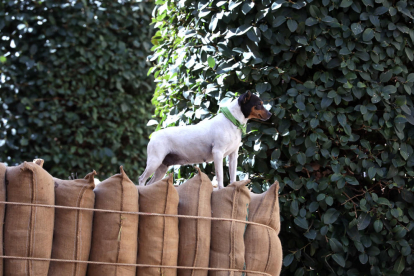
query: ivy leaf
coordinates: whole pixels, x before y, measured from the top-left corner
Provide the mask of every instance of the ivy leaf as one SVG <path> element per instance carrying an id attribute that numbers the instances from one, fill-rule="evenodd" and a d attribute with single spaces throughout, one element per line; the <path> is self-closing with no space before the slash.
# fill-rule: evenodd
<path id="1" fill-rule="evenodd" d="M 317 202 L 312 202 L 309 207 L 309 211 L 313 213 L 314 212 L 319 208 L 319 203 Z"/>
<path id="2" fill-rule="evenodd" d="M 368 261 L 368 255 L 364 253 L 359 255 L 359 259 L 361 263 L 362 264 L 366 264 Z"/>
<path id="3" fill-rule="evenodd" d="M 345 126 L 346 124 L 346 115 L 341 113 L 337 115 L 338 121 L 342 126 Z"/>
<path id="4" fill-rule="evenodd" d="M 408 156 L 410 156 L 408 147 L 406 143 L 402 143 L 400 147 L 400 153 L 402 157 L 406 160 L 410 157 Z"/>
<path id="5" fill-rule="evenodd" d="M 395 271 L 400 274 L 404 271 L 405 267 L 405 260 L 404 256 L 400 256 L 397 260 L 394 265 L 394 271 Z"/>
<path id="6" fill-rule="evenodd" d="M 379 199 L 378 197 L 377 203 L 381 205 L 384 205 L 391 206 L 391 205 L 388 199 L 381 197 Z"/>
<path id="7" fill-rule="evenodd" d="M 288 27 L 291 32 L 295 32 L 298 26 L 298 24 L 295 20 L 291 19 L 290 18 L 287 22 Z"/>
<path id="8" fill-rule="evenodd" d="M 331 208 L 327 210 L 324 215 L 324 223 L 327 224 L 331 224 L 335 222 L 338 218 L 340 214 L 340 212 L 333 208 Z"/>
<path id="9" fill-rule="evenodd" d="M 298 217 L 299 211 L 298 201 L 297 200 L 293 200 L 290 206 L 290 211 L 292 215 L 296 217 L 297 215 Z"/>
<path id="10" fill-rule="evenodd" d="M 374 229 L 377 233 L 381 232 L 381 231 L 383 228 L 383 224 L 381 220 L 379 219 L 375 221 L 374 224 Z"/>
<path id="11" fill-rule="evenodd" d="M 332 257 L 334 259 L 336 263 L 342 267 L 345 267 L 345 260 L 342 255 L 341 255 L 337 253 L 335 254 L 333 254 Z"/>
<path id="12" fill-rule="evenodd" d="M 239 36 L 243 35 L 249 31 L 252 27 L 252 26 L 248 24 L 245 24 L 241 26 L 240 27 L 228 30 L 228 33 L 227 33 L 225 38 L 227 39 L 232 37 L 235 36 Z"/>
<path id="13" fill-rule="evenodd" d="M 242 11 L 244 15 L 245 13 L 245 15 L 252 10 L 252 9 L 255 5 L 255 3 L 250 1 L 245 1 L 247 2 L 244 2 L 242 6 Z"/>
<path id="14" fill-rule="evenodd" d="M 283 265 L 287 267 L 288 266 L 291 264 L 294 259 L 294 255 L 293 254 L 289 254 L 285 256 L 283 260 Z"/>
<path id="15" fill-rule="evenodd" d="M 272 153 L 271 158 L 273 160 L 278 160 L 280 158 L 281 152 L 279 149 L 275 149 Z"/>
<path id="16" fill-rule="evenodd" d="M 305 22 L 306 25 L 308 26 L 312 26 L 318 24 L 318 20 L 312 17 L 308 17 Z"/>
<path id="17" fill-rule="evenodd" d="M 305 110 L 306 108 L 305 104 L 303 102 L 299 102 L 294 105 L 300 110 Z"/>
<path id="18" fill-rule="evenodd" d="M 315 87 L 315 83 L 312 81 L 306 81 L 304 84 L 305 87 L 309 89 L 314 89 Z"/>
<path id="19" fill-rule="evenodd" d="M 303 152 L 299 152 L 297 156 L 297 159 L 300 164 L 303 165 L 306 163 L 306 156 Z"/>
<path id="20" fill-rule="evenodd" d="M 405 81 L 412 83 L 410 82 L 414 82 L 414 73 L 410 73 L 407 77 L 407 80 Z"/>
<path id="21" fill-rule="evenodd" d="M 342 244 L 336 239 L 335 238 L 331 238 L 330 240 L 329 238 L 329 244 L 332 250 L 337 253 L 339 252 L 343 252 L 344 251 L 343 248 Z"/>
<path id="22" fill-rule="evenodd" d="M 277 27 L 281 26 L 285 21 L 286 23 L 286 17 L 284 16 L 278 16 L 273 22 L 272 28 L 273 26 L 274 28 Z"/>
<path id="23" fill-rule="evenodd" d="M 257 92 L 261 94 L 268 90 L 270 87 L 268 83 L 260 83 L 256 84 L 256 88 L 255 86 Z"/>
<path id="24" fill-rule="evenodd" d="M 356 35 L 357 35 L 363 32 L 363 29 L 361 24 L 359 23 L 354 23 L 351 25 L 351 29 L 355 36 Z"/>
<path id="25" fill-rule="evenodd" d="M 338 181 L 339 179 L 343 178 L 342 174 L 336 173 L 331 176 L 331 181 L 334 182 Z"/>
<path id="26" fill-rule="evenodd" d="M 240 2 L 230 0 L 229 4 L 228 6 L 229 10 L 233 10 L 234 9 L 241 4 L 242 4 L 242 1 L 238 1 Z"/>
<path id="27" fill-rule="evenodd" d="M 380 81 L 383 83 L 385 83 L 389 81 L 391 79 L 392 75 L 392 71 L 391 70 L 386 72 L 381 73 L 380 77 Z"/>
<path id="28" fill-rule="evenodd" d="M 333 101 L 333 99 L 326 97 L 324 97 L 321 102 L 321 108 L 324 109 L 328 108 L 331 104 Z"/>
<path id="29" fill-rule="evenodd" d="M 248 37 L 251 41 L 259 43 L 261 39 L 261 33 L 259 29 L 260 28 L 254 27 L 248 31 L 247 34 Z"/>
<path id="30" fill-rule="evenodd" d="M 371 28 L 367 28 L 367 30 L 366 28 L 363 34 L 363 39 L 364 41 L 368 41 L 372 40 L 372 39 L 374 36 L 374 32 Z"/>
<path id="31" fill-rule="evenodd" d="M 405 50 L 407 56 L 410 61 L 413 61 L 414 60 L 414 56 L 413 52 L 410 48 L 406 47 Z"/>
<path id="32" fill-rule="evenodd" d="M 373 179 L 374 178 L 376 174 L 376 170 L 375 167 L 370 167 L 368 170 L 368 175 L 370 179 Z"/>
<path id="33" fill-rule="evenodd" d="M 311 16 L 315 18 L 321 17 L 321 13 L 319 9 L 316 5 L 310 5 L 309 10 Z"/>
<path id="34" fill-rule="evenodd" d="M 377 8 L 376 8 L 374 12 L 375 15 L 381 15 L 387 12 L 388 10 L 388 8 L 384 6 L 382 6 Z"/>
<path id="35" fill-rule="evenodd" d="M 378 16 L 370 15 L 369 18 L 372 24 L 376 27 L 380 27 L 380 21 Z"/>
<path id="36" fill-rule="evenodd" d="M 295 217 L 294 222 L 297 225 L 302 228 L 307 230 L 309 227 L 309 225 L 306 219 L 301 217 Z"/>
<path id="37" fill-rule="evenodd" d="M 358 222 L 357 226 L 358 230 L 363 230 L 369 226 L 371 220 L 371 216 L 367 213 L 361 213 L 359 217 L 358 218 Z"/>
<path id="38" fill-rule="evenodd" d="M 342 0 L 340 6 L 340 7 L 345 8 L 347 8 L 352 5 L 353 1 L 351 0 Z"/>
<path id="39" fill-rule="evenodd" d="M 370 246 L 372 247 L 368 248 L 367 253 L 370 256 L 375 256 L 379 255 L 381 251 L 379 249 L 377 246 Z"/>
<path id="40" fill-rule="evenodd" d="M 217 14 L 214 14 L 211 19 L 209 26 L 209 30 L 213 32 L 214 32 L 217 26 L 217 24 L 219 20 L 217 16 Z"/>
<path id="41" fill-rule="evenodd" d="M 210 56 L 208 58 L 208 64 L 210 68 L 214 68 L 215 67 L 215 63 L 216 63 L 214 58 Z"/>

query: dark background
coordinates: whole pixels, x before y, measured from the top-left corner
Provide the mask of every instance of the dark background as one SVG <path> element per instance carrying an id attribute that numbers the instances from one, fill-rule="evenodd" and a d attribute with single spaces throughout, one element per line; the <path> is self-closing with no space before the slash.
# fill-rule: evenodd
<path id="1" fill-rule="evenodd" d="M 65 179 L 73 172 L 82 177 L 95 168 L 101 180 L 119 172 L 119 165 L 124 165 L 124 169 L 135 183 L 145 166 L 148 137 L 153 128 L 145 127 L 153 112 L 151 101 L 154 85 L 152 76 L 147 76 L 149 65 L 146 60 L 151 48 L 152 27 L 150 18 L 154 4 L 150 2 L 139 3 L 128 1 L 121 3 L 114 1 L 0 1 L 0 117 L 0 160 L 12 165 L 38 157 L 45 160 L 45 167 L 53 176 Z"/>

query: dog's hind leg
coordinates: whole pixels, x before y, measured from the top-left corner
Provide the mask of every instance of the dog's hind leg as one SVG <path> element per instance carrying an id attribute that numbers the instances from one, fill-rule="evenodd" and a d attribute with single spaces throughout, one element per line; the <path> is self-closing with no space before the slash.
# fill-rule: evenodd
<path id="1" fill-rule="evenodd" d="M 230 180 L 230 184 L 234 182 L 236 182 L 237 166 L 238 150 L 237 150 L 233 152 L 229 155 L 229 168 Z"/>
<path id="2" fill-rule="evenodd" d="M 165 175 L 168 169 L 168 166 L 161 164 L 157 169 L 154 174 L 150 180 L 147 184 L 148 185 L 152 184 L 162 179 Z"/>
<path id="3" fill-rule="evenodd" d="M 156 172 L 157 169 L 161 164 L 162 166 L 161 161 L 157 162 L 153 162 L 156 160 L 152 159 L 147 161 L 147 166 L 145 170 L 141 176 L 139 178 L 139 185 L 141 186 L 145 186 L 146 181 L 150 176 Z"/>
<path id="4" fill-rule="evenodd" d="M 224 187 L 223 182 L 223 151 L 219 150 L 213 149 L 212 153 L 213 155 L 215 170 L 216 177 L 218 184 L 218 188 L 220 189 Z"/>
<path id="5" fill-rule="evenodd" d="M 165 152 L 166 150 L 160 143 L 159 139 L 153 138 L 155 139 L 151 139 L 147 147 L 147 164 L 146 168 L 144 172 L 139 178 L 139 185 L 141 186 L 145 186 L 145 184 L 148 178 L 155 173 L 157 169 L 161 166 L 165 157 L 167 153 Z"/>

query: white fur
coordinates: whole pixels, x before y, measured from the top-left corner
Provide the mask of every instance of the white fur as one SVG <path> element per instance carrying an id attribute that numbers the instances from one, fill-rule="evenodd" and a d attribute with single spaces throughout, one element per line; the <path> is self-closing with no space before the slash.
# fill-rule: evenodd
<path id="1" fill-rule="evenodd" d="M 139 178 L 139 185 L 143 186 L 148 178 L 153 174 L 153 176 L 147 185 L 151 184 L 163 178 L 168 169 L 163 163 L 164 158 L 169 154 L 174 154 L 180 156 L 180 160 L 170 165 L 182 165 L 215 161 L 215 171 L 219 188 L 223 188 L 223 158 L 229 155 L 229 163 L 230 183 L 236 182 L 236 177 L 238 150 L 241 142 L 241 130 L 237 128 L 234 124 L 221 113 L 220 113 L 212 119 L 202 121 L 196 125 L 172 127 L 161 130 L 153 134 L 147 148 L 147 166 L 144 172 Z M 242 124 L 246 124 L 248 120 L 244 116 L 236 99 L 227 106 L 232 115 Z"/>

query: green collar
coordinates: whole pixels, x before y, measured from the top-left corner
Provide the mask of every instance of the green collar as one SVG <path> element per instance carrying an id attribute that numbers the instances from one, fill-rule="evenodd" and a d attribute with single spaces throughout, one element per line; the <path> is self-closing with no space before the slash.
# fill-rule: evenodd
<path id="1" fill-rule="evenodd" d="M 223 107 L 219 109 L 224 115 L 227 119 L 228 119 L 238 128 L 242 131 L 242 134 L 243 136 L 246 135 L 246 125 L 241 124 L 231 113 L 227 107 Z"/>

